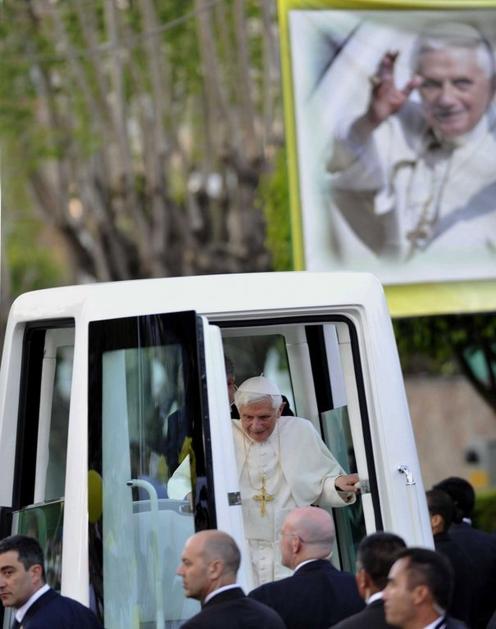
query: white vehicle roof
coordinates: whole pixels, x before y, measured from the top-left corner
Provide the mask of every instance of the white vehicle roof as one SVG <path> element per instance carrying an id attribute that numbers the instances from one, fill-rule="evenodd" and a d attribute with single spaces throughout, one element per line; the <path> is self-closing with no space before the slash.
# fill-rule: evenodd
<path id="1" fill-rule="evenodd" d="M 382 311 L 387 309 L 381 284 L 373 275 L 365 273 L 321 273 L 287 272 L 202 276 L 140 280 L 62 287 L 31 292 L 20 296 L 14 303 L 10 315 L 17 321 L 38 320 L 71 317 L 81 314 L 88 320 L 95 320 L 192 309 L 201 314 L 213 315 L 217 318 L 248 312 L 253 316 L 265 316 L 268 311 L 291 312 L 301 308 L 318 310 L 335 306 L 364 306 L 367 311 L 372 312 L 378 308 Z"/>

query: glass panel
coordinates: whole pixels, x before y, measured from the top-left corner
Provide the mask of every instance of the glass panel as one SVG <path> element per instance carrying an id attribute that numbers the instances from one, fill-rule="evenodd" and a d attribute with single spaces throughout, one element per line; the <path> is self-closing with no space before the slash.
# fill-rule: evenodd
<path id="1" fill-rule="evenodd" d="M 71 346 L 57 347 L 54 384 L 53 392 L 49 436 L 49 447 L 45 494 L 45 500 L 51 500 L 64 496 L 65 486 L 66 454 L 72 374 L 74 348 Z"/>
<path id="2" fill-rule="evenodd" d="M 333 513 L 337 534 L 337 540 L 341 568 L 351 572 L 355 572 L 357 546 L 366 534 L 366 529 L 361 499 L 359 495 L 355 503 L 345 508 L 334 509 Z M 346 473 L 353 473 L 357 471 L 348 415 L 347 407 L 341 407 L 322 413 L 321 417 L 324 439 L 329 448 Z"/>
<path id="3" fill-rule="evenodd" d="M 47 504 L 31 506 L 13 513 L 12 524 L 12 534 L 28 535 L 37 539 L 41 546 L 45 557 L 45 568 L 47 583 L 56 590 L 60 592 L 61 584 L 62 544 L 63 512 L 64 504 L 62 499 Z M 0 610 L 0 625 L 5 629 L 10 628 L 14 621 L 14 608 L 8 608 Z"/>
<path id="4" fill-rule="evenodd" d="M 233 364 L 235 379 L 238 385 L 248 378 L 263 374 L 268 378 L 277 383 L 287 400 L 289 405 L 283 414 L 295 414 L 295 405 L 284 336 L 279 334 L 265 334 L 267 335 L 241 336 L 230 336 L 223 339 L 224 352 Z"/>
<path id="5" fill-rule="evenodd" d="M 62 550 L 62 538 L 63 522 L 64 500 L 60 500 L 40 505 L 35 505 L 13 513 L 13 534 L 27 535 L 36 538 L 40 544 L 44 553 L 47 583 L 56 590 L 60 592 L 61 584 Z"/>
<path id="6" fill-rule="evenodd" d="M 104 519 L 103 524 L 105 603 L 105 625 L 111 627 L 132 626 L 132 618 L 139 619 L 140 626 L 155 622 L 157 627 L 163 627 L 166 613 L 168 621 L 186 619 L 198 605 L 184 598 L 181 580 L 174 575 L 185 540 L 194 532 L 194 521 L 189 502 L 167 499 L 167 479 L 176 470 L 181 455 L 185 456 L 187 433 L 186 419 L 182 411 L 184 407 L 184 391 L 180 375 L 181 349 L 179 345 L 171 345 L 107 352 L 103 354 L 103 454 L 102 465 L 105 490 L 103 496 Z M 191 477 L 185 495 L 192 492 Z"/>
<path id="7" fill-rule="evenodd" d="M 199 602 L 185 598 L 181 580 L 175 573 L 185 541 L 197 529 L 210 524 L 202 432 L 202 419 L 196 358 L 196 320 L 189 312 L 192 329 L 189 334 L 183 325 L 177 334 L 172 323 L 180 321 L 179 315 L 147 317 L 92 324 L 94 333 L 90 335 L 90 343 L 100 344 L 98 367 L 90 374 L 90 382 L 99 382 L 92 394 L 99 399 L 98 408 L 90 409 L 90 465 L 93 479 L 101 476 L 103 489 L 102 510 L 89 507 L 94 516 L 90 518 L 90 572 L 99 610 L 107 627 L 177 627 L 199 610 Z M 168 484 L 175 487 L 176 491 L 168 494 Z"/>

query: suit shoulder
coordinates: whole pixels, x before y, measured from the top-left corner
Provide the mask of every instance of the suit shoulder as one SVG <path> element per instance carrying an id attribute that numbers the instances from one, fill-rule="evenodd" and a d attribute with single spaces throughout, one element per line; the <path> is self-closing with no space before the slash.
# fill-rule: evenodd
<path id="1" fill-rule="evenodd" d="M 257 600 L 263 600 L 269 595 L 279 591 L 284 590 L 294 582 L 293 576 L 289 576 L 278 580 L 266 583 L 257 587 L 248 594 L 248 597 Z"/>
<path id="2" fill-rule="evenodd" d="M 446 629 L 468 629 L 467 625 L 461 621 L 451 617 L 448 617 L 446 625 Z"/>
<path id="3" fill-rule="evenodd" d="M 100 629 L 101 625 L 92 610 L 82 604 L 74 599 L 58 594 L 50 600 L 47 605 L 39 610 L 34 617 L 36 621 L 38 617 L 43 618 L 45 623 L 49 617 L 53 619 L 53 627 L 67 628 L 76 626 L 80 629 Z M 33 624 L 33 629 L 36 629 L 36 624 Z M 31 629 L 31 623 L 28 628 Z M 43 624 L 43 627 L 47 626 Z"/>
<path id="4" fill-rule="evenodd" d="M 211 607 L 207 607 L 203 609 L 196 615 L 181 625 L 181 629 L 211 629 L 212 627 L 229 626 L 239 629 L 249 629 L 262 627 L 265 629 L 285 629 L 285 625 L 278 613 L 266 605 L 256 600 L 245 597 L 242 599 L 231 601 L 226 601 Z"/>
<path id="5" fill-rule="evenodd" d="M 251 610 L 254 622 L 258 617 L 261 626 L 265 627 L 267 629 L 286 629 L 285 624 L 277 611 L 260 601 L 252 599 L 248 597 L 244 599 L 244 604 L 247 610 Z"/>
<path id="6" fill-rule="evenodd" d="M 365 626 L 369 627 L 369 629 L 393 629 L 392 626 L 387 623 L 385 618 L 384 607 L 381 605 L 374 605 L 366 607 L 362 610 L 346 618 L 335 625 L 333 625 L 332 629 L 360 629 Z"/>

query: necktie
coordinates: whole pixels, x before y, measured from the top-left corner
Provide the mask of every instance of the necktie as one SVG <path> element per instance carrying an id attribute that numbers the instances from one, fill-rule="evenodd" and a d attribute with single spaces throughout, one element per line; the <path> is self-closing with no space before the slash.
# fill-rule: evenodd
<path id="1" fill-rule="evenodd" d="M 11 629 L 21 628 L 21 625 L 14 617 L 14 621 L 11 627 Z"/>

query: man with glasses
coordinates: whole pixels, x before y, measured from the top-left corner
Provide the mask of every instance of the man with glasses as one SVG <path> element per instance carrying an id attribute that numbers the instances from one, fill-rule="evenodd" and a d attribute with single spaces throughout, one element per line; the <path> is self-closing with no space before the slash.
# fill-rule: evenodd
<path id="1" fill-rule="evenodd" d="M 275 609 L 285 622 L 287 629 L 324 629 L 361 610 L 364 605 L 359 595 L 353 575 L 337 570 L 329 561 L 335 539 L 335 531 L 332 518 L 328 512 L 318 507 L 309 506 L 293 509 L 284 521 L 280 534 L 280 551 L 283 565 L 293 570 L 293 575 L 284 579 L 262 585 L 251 592 L 249 596 Z"/>

